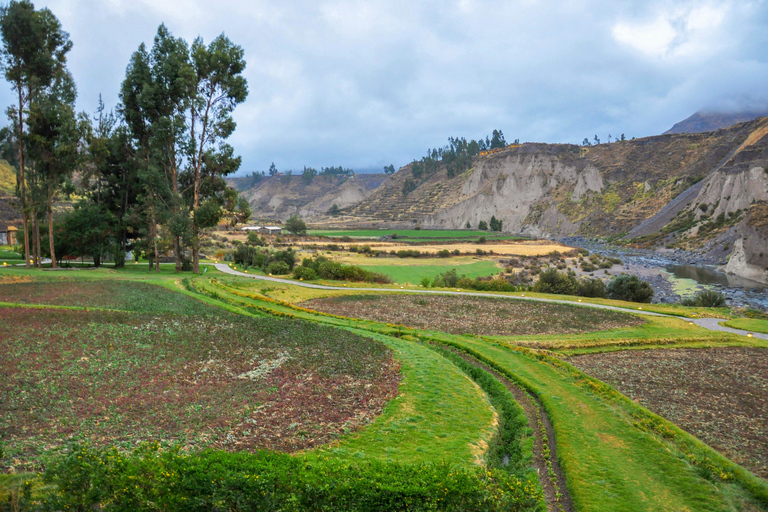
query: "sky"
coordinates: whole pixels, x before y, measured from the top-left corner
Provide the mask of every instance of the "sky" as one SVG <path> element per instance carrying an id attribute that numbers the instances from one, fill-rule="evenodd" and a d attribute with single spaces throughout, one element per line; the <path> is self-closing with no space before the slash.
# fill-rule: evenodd
<path id="1" fill-rule="evenodd" d="M 238 175 L 267 170 L 272 161 L 280 171 L 336 165 L 359 170 L 399 167 L 423 156 L 427 149 L 446 145 L 448 137 L 481 138 L 500 128 L 508 141 L 579 143 L 585 138 L 640 137 L 659 134 L 699 110 L 727 111 L 768 107 L 768 1 L 492 0 L 397 1 L 321 0 L 215 0 L 51 0 L 34 5 L 51 9 L 75 43 L 67 63 L 78 85 L 78 110 L 94 113 L 100 93 L 108 108 L 114 108 L 129 59 L 142 41 L 150 46 L 160 24 L 191 43 L 198 35 L 207 43 L 223 32 L 245 51 L 249 97 L 234 113 L 238 126 L 230 141 L 244 161 Z M 0 88 L 0 106 L 14 101 L 9 84 Z"/>

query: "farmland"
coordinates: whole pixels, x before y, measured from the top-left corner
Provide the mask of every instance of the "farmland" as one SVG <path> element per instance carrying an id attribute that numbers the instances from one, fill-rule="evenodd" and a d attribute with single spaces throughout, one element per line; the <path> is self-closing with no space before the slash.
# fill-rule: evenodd
<path id="1" fill-rule="evenodd" d="M 404 238 L 410 241 L 416 241 L 431 240 L 435 241 L 444 240 L 475 240 L 481 237 L 485 237 L 489 239 L 508 240 L 518 240 L 521 238 L 494 232 L 475 230 L 427 230 L 405 229 L 401 230 L 391 229 L 369 229 L 365 230 L 311 230 L 307 233 L 314 236 L 320 236 L 336 238 L 348 237 L 359 239 L 375 239 L 383 237 L 389 237 L 397 239 Z"/>
<path id="2" fill-rule="evenodd" d="M 542 304 L 493 298 L 470 297 L 378 295 L 346 296 L 327 299 L 316 299 L 300 304 L 306 307 L 324 312 L 394 324 L 399 324 L 419 329 L 430 329 L 439 324 L 440 330 L 454 334 L 469 333 L 490 336 L 502 336 L 570 334 L 606 330 L 621 327 L 641 325 L 644 321 L 632 315 L 610 311 L 600 311 L 596 312 L 575 306 L 556 304 Z"/>
<path id="3" fill-rule="evenodd" d="M 203 276 L 180 276 L 165 268 L 158 274 L 135 265 L 123 270 L 74 271 L 55 275 L 11 268 L 0 272 L 0 314 L 15 330 L 0 336 L 3 351 L 1 396 L 2 470 L 22 475 L 43 460 L 55 460 L 47 478 L 50 485 L 66 485 L 67 479 L 105 483 L 91 503 L 131 500 L 137 510 L 149 510 L 172 479 L 151 469 L 156 456 L 172 474 L 216 466 L 219 477 L 200 487 L 173 487 L 175 495 L 231 510 L 262 495 L 281 503 L 335 503 L 342 491 L 352 511 L 365 499 L 414 499 L 423 508 L 472 510 L 768 510 L 768 484 L 736 463 L 762 475 L 764 401 L 757 395 L 765 384 L 764 340 L 708 331 L 677 317 L 647 317 L 621 312 L 513 298 L 355 292 L 353 287 L 324 291 L 225 275 L 210 267 Z M 0 475 L 0 496 L 18 496 L 19 478 Z M 737 426 L 726 437 L 720 412 L 736 410 Z M 711 367 L 740 370 L 710 389 L 719 373 L 705 374 Z M 146 475 L 135 489 L 121 486 L 140 466 Z M 264 482 L 258 493 L 247 491 L 254 471 Z M 657 306 L 684 317 L 700 309 Z M 687 424 L 697 407 L 705 417 L 696 429 Z M 91 443 L 74 451 L 69 442 L 77 438 Z M 737 382 L 748 382 L 747 394 L 737 392 Z M 600 299 L 593 301 L 631 308 L 629 304 Z M 678 394 L 662 384 L 669 375 Z M 73 487 L 72 500 L 85 498 Z M 97 471 L 110 467 L 108 480 Z"/>

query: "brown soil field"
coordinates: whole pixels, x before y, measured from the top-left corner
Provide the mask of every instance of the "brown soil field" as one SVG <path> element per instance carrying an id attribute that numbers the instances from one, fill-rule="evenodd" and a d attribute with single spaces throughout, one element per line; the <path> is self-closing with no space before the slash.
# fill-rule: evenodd
<path id="1" fill-rule="evenodd" d="M 569 359 L 570 363 L 591 375 L 613 386 L 621 392 L 656 413 L 668 419 L 725 455 L 763 478 L 768 478 L 768 349 L 752 348 L 719 348 L 715 349 L 688 349 L 625 351 L 575 356 Z"/>
<path id="2" fill-rule="evenodd" d="M 178 443 L 189 449 L 211 448 L 235 451 L 265 449 L 293 452 L 326 443 L 373 420 L 398 391 L 399 364 L 383 344 L 343 331 L 305 322 L 246 318 L 228 314 L 183 316 L 175 314 L 155 315 L 120 312 L 18 308 L 0 308 L 0 325 L 12 327 L 0 331 L 0 437 L 4 447 L 0 460 L 0 473 L 34 469 L 42 451 L 65 447 L 73 437 L 100 446 L 134 446 L 138 441 L 157 440 Z"/>
<path id="3" fill-rule="evenodd" d="M 643 323 L 643 319 L 619 312 L 596 310 L 560 304 L 546 304 L 535 302 L 477 297 L 377 295 L 363 295 L 313 299 L 300 305 L 323 312 L 425 329 L 438 330 L 455 334 L 469 333 L 481 335 L 496 336 L 566 334 L 600 331 L 619 327 L 639 325 Z"/>

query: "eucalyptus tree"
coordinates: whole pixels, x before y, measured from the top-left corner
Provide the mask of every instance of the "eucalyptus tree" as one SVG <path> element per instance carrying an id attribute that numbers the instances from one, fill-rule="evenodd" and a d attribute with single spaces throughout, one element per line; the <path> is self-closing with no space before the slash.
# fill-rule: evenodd
<path id="1" fill-rule="evenodd" d="M 30 207 L 26 185 L 27 171 L 25 163 L 25 113 L 38 92 L 50 86 L 66 65 L 66 55 L 72 47 L 69 37 L 54 14 L 48 9 L 35 10 L 33 3 L 28 0 L 13 0 L 8 4 L 0 7 L 0 36 L 2 40 L 2 48 L 0 52 L 0 67 L 14 90 L 18 99 L 18 103 L 8 108 L 7 113 L 17 131 L 18 155 L 18 171 L 17 180 L 18 194 L 21 201 L 26 265 L 30 267 L 29 231 Z"/>
<path id="2" fill-rule="evenodd" d="M 74 105 L 76 95 L 74 82 L 71 75 L 63 69 L 50 86 L 39 92 L 31 104 L 28 119 L 28 147 L 30 155 L 35 164 L 37 191 L 36 196 L 40 198 L 42 208 L 35 208 L 35 212 L 44 209 L 47 218 L 49 249 L 53 268 L 57 267 L 54 243 L 53 214 L 53 202 L 62 186 L 71 176 L 81 159 L 79 148 L 87 119 L 78 118 L 75 112 Z M 39 259 L 40 242 L 38 224 L 35 223 L 35 240 Z"/>
<path id="3" fill-rule="evenodd" d="M 237 127 L 232 114 L 237 105 L 245 101 L 248 93 L 247 81 L 242 75 L 245 68 L 244 51 L 222 34 L 206 46 L 201 38 L 196 38 L 191 47 L 191 62 L 195 73 L 194 92 L 191 98 L 189 116 L 188 172 L 191 188 L 193 273 L 199 273 L 199 262 L 200 230 L 215 224 L 221 218 L 221 207 L 217 203 L 217 194 L 221 194 L 226 187 L 222 177 L 236 171 L 239 167 L 241 159 L 235 156 L 233 148 L 225 142 Z"/>

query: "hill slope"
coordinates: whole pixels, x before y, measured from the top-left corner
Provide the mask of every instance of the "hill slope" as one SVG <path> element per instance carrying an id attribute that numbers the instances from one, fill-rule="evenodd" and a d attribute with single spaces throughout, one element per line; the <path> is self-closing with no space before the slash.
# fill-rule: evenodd
<path id="1" fill-rule="evenodd" d="M 768 110 L 763 109 L 761 110 L 736 112 L 732 113 L 721 113 L 701 111 L 696 113 L 684 120 L 675 124 L 672 128 L 663 134 L 688 133 L 697 133 L 713 131 L 731 126 L 735 124 L 753 120 L 759 117 L 763 117 L 768 115 Z"/>

